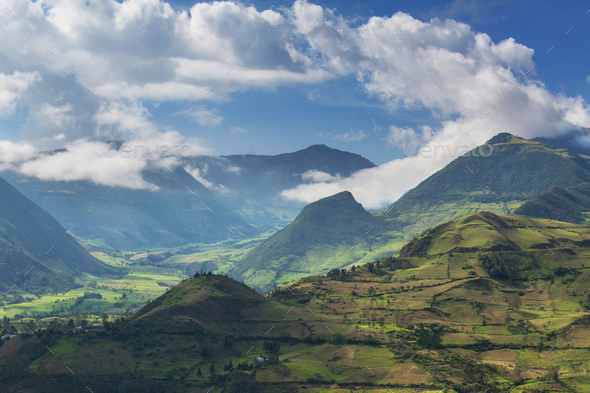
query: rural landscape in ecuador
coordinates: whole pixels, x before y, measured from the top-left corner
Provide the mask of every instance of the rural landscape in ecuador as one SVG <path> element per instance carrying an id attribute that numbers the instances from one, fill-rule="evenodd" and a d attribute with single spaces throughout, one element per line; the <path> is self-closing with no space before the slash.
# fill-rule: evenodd
<path id="1" fill-rule="evenodd" d="M 294 0 L 4 0 L 0 8 L 0 145 L 0 393 L 590 393 L 590 4 L 584 1 L 482 0 L 368 1 Z"/>

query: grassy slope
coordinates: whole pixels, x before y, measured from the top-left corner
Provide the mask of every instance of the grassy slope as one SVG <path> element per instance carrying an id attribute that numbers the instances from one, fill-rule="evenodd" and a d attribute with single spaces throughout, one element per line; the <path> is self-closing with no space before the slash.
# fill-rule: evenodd
<path id="1" fill-rule="evenodd" d="M 526 202 L 521 206 L 515 210 L 515 214 L 520 214 L 533 217 L 547 218 L 562 221 L 577 223 L 589 223 L 590 201 L 590 183 L 584 183 L 577 186 L 566 189 L 557 186 L 543 192 L 533 199 Z"/>
<path id="2" fill-rule="evenodd" d="M 335 265 L 341 267 L 357 261 L 361 256 L 357 250 L 350 250 L 354 246 L 360 250 L 373 246 L 380 246 L 383 242 L 380 238 L 387 230 L 384 220 L 371 215 L 358 203 L 349 192 L 342 192 L 307 205 L 290 225 L 270 237 L 256 248 L 242 260 L 235 263 L 236 268 L 230 272 L 232 276 L 238 277 L 263 292 L 267 292 L 275 287 L 277 283 L 312 274 L 321 274 Z"/>
<path id="3" fill-rule="evenodd" d="M 379 263 L 324 277 L 309 277 L 295 281 L 265 297 L 222 275 L 185 280 L 130 319 L 109 330 L 69 340 L 58 335 L 46 340 L 57 355 L 41 351 L 27 369 L 46 384 L 55 379 L 43 375 L 69 375 L 65 365 L 75 369 L 77 377 L 101 387 L 100 375 L 116 380 L 135 372 L 153 383 L 160 381 L 171 391 L 206 391 L 214 385 L 222 390 L 239 373 L 221 371 L 222 366 L 230 361 L 255 363 L 255 357 L 263 353 L 263 340 L 279 341 L 281 364 L 256 368 L 255 379 L 269 386 L 291 382 L 298 387 L 305 385 L 320 392 L 336 383 L 343 389 L 369 389 L 372 383 L 375 392 L 398 391 L 416 391 L 411 387 L 432 387 L 428 391 L 440 391 L 445 384 L 457 387 L 462 384 L 479 391 L 508 391 L 518 373 L 522 374 L 522 384 L 510 390 L 517 393 L 544 388 L 548 391 L 587 391 L 590 387 L 587 347 L 590 343 L 590 318 L 584 315 L 582 306 L 590 273 L 589 227 L 514 216 L 496 216 L 488 213 L 468 215 L 419 236 L 404 248 L 405 255 L 381 259 Z M 481 253 L 509 261 L 514 268 L 512 277 L 492 278 L 477 259 Z M 21 344 L 17 339 L 0 347 L 0 360 L 16 352 Z M 545 381 L 541 378 L 554 366 L 558 367 L 560 382 Z M 213 362 L 220 378 L 214 382 L 209 381 L 209 367 Z M 522 302 L 517 309 L 508 306 L 514 293 Z M 489 251 L 494 245 L 512 247 L 512 251 Z M 573 273 L 554 273 L 566 265 Z M 539 244 L 552 248 L 537 249 Z M 197 377 L 198 368 L 204 377 Z"/>
<path id="4" fill-rule="evenodd" d="M 114 271 L 90 255 L 60 224 L 44 210 L 29 200 L 4 180 L 0 177 L 0 234 L 2 254 L 0 290 L 7 291 L 12 285 L 16 285 L 16 292 L 20 289 L 39 292 L 45 289 L 62 290 L 71 280 L 60 277 L 60 273 L 68 274 L 79 273 L 106 274 Z M 38 271 L 25 274 L 32 266 L 38 266 Z"/>
<path id="5" fill-rule="evenodd" d="M 499 134 L 487 142 L 493 147 L 493 153 L 488 157 L 463 156 L 456 159 L 440 171 L 430 177 L 393 204 L 392 208 L 387 215 L 399 229 L 406 233 L 415 234 L 465 214 L 480 211 L 489 211 L 499 214 L 506 214 L 513 210 L 528 200 L 555 186 L 566 188 L 575 186 L 590 180 L 590 165 L 585 157 L 577 155 L 567 150 L 505 134 Z"/>

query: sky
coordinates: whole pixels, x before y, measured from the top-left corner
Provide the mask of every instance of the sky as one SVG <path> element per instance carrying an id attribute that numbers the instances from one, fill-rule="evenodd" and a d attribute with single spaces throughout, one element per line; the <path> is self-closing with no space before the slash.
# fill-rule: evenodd
<path id="1" fill-rule="evenodd" d="M 132 161 L 117 154 L 105 158 L 106 140 L 124 140 L 133 146 L 182 146 L 191 154 L 280 154 L 319 144 L 360 154 L 379 165 L 346 178 L 323 176 L 281 194 L 287 198 L 308 203 L 347 189 L 368 209 L 385 206 L 466 151 L 482 144 L 501 131 L 528 137 L 560 135 L 590 125 L 588 102 L 590 95 L 590 7 L 587 2 L 481 1 L 477 0 L 352 2 L 338 1 L 163 2 L 152 0 L 89 0 L 85 2 L 8 0 L 0 16 L 0 33 L 11 40 L 0 40 L 0 168 L 47 180 L 89 180 L 98 184 L 153 189 L 140 175 L 143 168 L 181 165 L 177 157 L 135 157 Z M 50 156 L 38 152 L 58 148 L 66 150 Z M 438 147 L 445 153 L 434 156 L 426 150 Z"/>

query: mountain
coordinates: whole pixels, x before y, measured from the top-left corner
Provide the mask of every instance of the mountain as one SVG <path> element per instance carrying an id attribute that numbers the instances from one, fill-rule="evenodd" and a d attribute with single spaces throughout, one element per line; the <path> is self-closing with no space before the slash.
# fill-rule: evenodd
<path id="1" fill-rule="evenodd" d="M 492 154 L 487 157 L 473 156 L 472 152 L 459 157 L 408 192 L 392 205 L 387 217 L 391 217 L 398 229 L 415 234 L 464 214 L 477 211 L 491 211 L 497 213 L 508 213 L 521 205 L 526 201 L 535 198 L 544 191 L 555 186 L 566 188 L 590 181 L 590 164 L 587 157 L 578 155 L 568 150 L 502 133 L 487 142 L 493 149 Z"/>
<path id="2" fill-rule="evenodd" d="M 254 236 L 265 231 L 274 231 L 287 225 L 302 208 L 302 204 L 287 201 L 279 195 L 280 191 L 303 183 L 302 174 L 313 169 L 334 175 L 347 176 L 358 170 L 375 165 L 359 155 L 332 149 L 324 145 L 315 145 L 303 150 L 274 156 L 238 155 L 220 157 L 202 156 L 186 158 L 181 168 L 174 168 L 174 174 L 166 170 L 143 170 L 142 175 L 146 181 L 158 187 L 158 191 L 136 190 L 119 187 L 98 186 L 88 181 L 44 181 L 7 171 L 2 175 L 23 194 L 50 213 L 66 228 L 74 226 L 73 233 L 80 238 L 116 249 L 137 249 L 178 247 L 193 243 L 212 243 L 229 240 L 233 241 Z M 122 142 L 116 142 L 116 146 L 121 147 Z"/>
<path id="3" fill-rule="evenodd" d="M 175 247 L 192 243 L 212 243 L 224 240 L 237 240 L 245 236 L 252 236 L 258 232 L 239 216 L 216 199 L 214 195 L 203 185 L 181 168 L 175 168 L 174 173 L 167 170 L 145 170 L 142 174 L 144 180 L 160 188 L 155 191 L 116 187 L 109 191 L 110 187 L 96 185 L 87 181 L 57 182 L 24 177 L 12 172 L 5 173 L 12 185 L 55 217 L 64 227 L 73 228 L 72 233 L 81 238 L 117 249 L 132 249 L 166 247 Z"/>
<path id="4" fill-rule="evenodd" d="M 531 139 L 533 140 L 559 148 L 567 149 L 577 154 L 581 155 L 590 156 L 590 148 L 586 141 L 590 135 L 590 128 L 584 128 L 580 129 L 577 129 L 561 135 L 552 137 L 538 137 Z"/>
<path id="5" fill-rule="evenodd" d="M 89 326 L 84 335 L 71 333 L 67 320 L 35 321 L 39 328 L 33 335 L 23 332 L 14 339 L 0 341 L 0 383 L 8 393 L 20 391 L 34 392 L 91 391 L 206 392 L 212 388 L 221 393 L 285 393 L 339 391 L 417 391 L 429 393 L 452 392 L 586 392 L 590 386 L 585 368 L 590 337 L 590 316 L 583 312 L 590 304 L 586 286 L 589 279 L 590 227 L 547 220 L 480 212 L 469 214 L 420 234 L 398 254 L 349 269 L 333 269 L 326 275 L 297 279 L 263 296 L 229 277 L 206 274 L 183 281 L 130 317 L 105 320 L 103 326 Z M 19 321 L 9 321 L 17 328 Z M 83 319 L 78 323 L 91 325 Z"/>
<path id="6" fill-rule="evenodd" d="M 236 263 L 231 275 L 244 280 L 248 284 L 266 293 L 275 287 L 277 283 L 303 276 L 327 271 L 334 266 L 341 267 L 360 260 L 358 251 L 380 242 L 380 238 L 388 228 L 385 222 L 366 211 L 354 198 L 350 192 L 345 191 L 307 205 L 290 225 L 274 234 L 254 249 L 247 257 Z M 359 249 L 352 252 L 351 247 Z"/>
<path id="7" fill-rule="evenodd" d="M 373 163 L 360 155 L 334 149 L 324 145 L 313 145 L 305 149 L 294 152 L 272 156 L 258 155 L 233 155 L 216 157 L 208 156 L 197 156 L 186 160 L 189 166 L 199 169 L 200 174 L 215 185 L 210 189 L 227 205 L 239 210 L 260 225 L 279 223 L 283 226 L 290 222 L 302 208 L 302 204 L 286 200 L 279 195 L 281 191 L 294 187 L 306 181 L 301 176 L 310 171 L 319 171 L 334 176 L 346 177 L 359 170 L 374 167 Z"/>
<path id="8" fill-rule="evenodd" d="M 534 217 L 554 219 L 555 220 L 576 223 L 584 223 L 588 224 L 589 220 L 590 204 L 590 183 L 582 183 L 580 185 L 565 189 L 556 186 L 543 192 L 533 199 L 526 202 L 514 211 L 517 214 Z"/>
<path id="9" fill-rule="evenodd" d="M 27 292 L 38 292 L 47 289 L 57 289 L 62 290 L 71 288 L 73 281 L 68 275 L 76 273 L 104 274 L 113 273 L 113 270 L 90 255 L 50 214 L 29 200 L 3 179 L 0 179 L 0 291 L 6 291 L 13 285 Z"/>
<path id="10" fill-rule="evenodd" d="M 174 331 L 182 332 L 188 328 L 212 334 L 256 334 L 257 327 L 265 320 L 271 319 L 277 323 L 291 318 L 285 316 L 289 308 L 273 299 L 263 296 L 251 288 L 230 278 L 223 276 L 215 276 L 201 275 L 196 279 L 184 280 L 165 294 L 151 302 L 136 313 L 131 320 L 133 325 L 142 327 L 151 331 L 163 329 L 170 333 Z M 277 325 L 277 330 L 284 330 L 284 326 L 280 329 Z"/>

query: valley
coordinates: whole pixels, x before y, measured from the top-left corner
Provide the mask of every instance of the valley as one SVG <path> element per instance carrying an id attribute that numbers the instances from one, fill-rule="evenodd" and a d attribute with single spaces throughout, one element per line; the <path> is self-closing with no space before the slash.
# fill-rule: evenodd
<path id="1" fill-rule="evenodd" d="M 346 190 L 306 205 L 287 224 L 286 213 L 296 206 L 264 201 L 285 216 L 259 215 L 250 200 L 261 190 L 244 190 L 248 183 L 235 181 L 231 186 L 250 196 L 233 212 L 230 194 L 211 193 L 185 170 L 176 179 L 167 174 L 149 174 L 163 189 L 152 195 L 142 195 L 130 212 L 145 210 L 135 221 L 133 213 L 116 216 L 130 205 L 116 200 L 133 198 L 133 191 L 124 191 L 92 201 L 103 205 L 93 224 L 117 223 L 105 232 L 69 231 L 8 183 L 0 183 L 5 202 L 0 214 L 3 277 L 0 313 L 3 338 L 0 342 L 0 383 L 11 391 L 80 391 L 211 392 L 423 392 L 486 393 L 575 392 L 590 391 L 590 313 L 590 228 L 587 224 L 588 204 L 585 195 L 590 173 L 588 157 L 542 143 L 502 134 L 489 140 L 498 156 L 458 158 L 385 209 L 368 211 Z M 59 205 L 85 201 L 88 185 L 32 182 L 16 180 L 41 202 L 60 211 Z M 296 154 L 314 158 L 302 167 L 290 166 L 267 182 L 285 181 L 282 187 L 300 183 L 284 175 L 295 168 L 308 170 L 320 160 L 323 170 L 336 170 L 324 162 L 335 153 L 339 161 L 349 157 L 317 146 Z M 149 210 L 170 202 L 182 207 L 168 222 L 162 219 L 165 209 Z M 530 161 L 539 168 L 536 177 L 518 175 L 514 169 Z M 136 228 L 144 220 L 160 220 L 156 232 Z M 272 158 L 248 157 L 251 169 Z M 219 159 L 202 159 L 191 165 L 221 165 Z M 197 205 L 192 205 L 193 194 L 181 188 L 198 191 Z M 234 157 L 222 165 L 241 163 L 246 159 Z M 218 180 L 231 175 L 217 169 Z M 199 230 L 212 235 L 199 241 Z M 70 198 L 82 189 L 78 202 Z M 101 214 L 113 207 L 113 215 Z M 361 160 L 354 165 L 370 166 Z"/>

